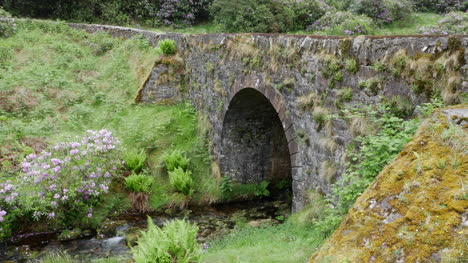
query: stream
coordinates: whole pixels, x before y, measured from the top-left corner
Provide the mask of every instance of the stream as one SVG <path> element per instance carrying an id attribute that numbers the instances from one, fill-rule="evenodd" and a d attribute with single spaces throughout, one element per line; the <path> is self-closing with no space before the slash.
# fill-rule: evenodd
<path id="1" fill-rule="evenodd" d="M 59 240 L 59 233 L 48 232 L 38 233 L 28 233 L 20 234 L 12 238 L 8 244 L 0 244 L 0 262 L 27 262 L 32 259 L 36 259 L 48 253 L 56 251 L 67 251 L 71 256 L 86 260 L 90 259 L 120 256 L 124 259 L 131 259 L 131 250 L 127 244 L 135 245 L 139 232 L 147 228 L 147 220 L 146 216 L 126 214 L 115 220 L 106 220 L 98 231 L 85 230 L 70 236 L 69 240 Z M 213 206 L 195 207 L 185 211 L 185 216 L 181 214 L 171 216 L 164 214 L 151 215 L 153 222 L 158 226 L 163 226 L 166 221 L 178 218 L 185 218 L 198 225 L 199 229 L 197 240 L 202 245 L 203 249 L 209 248 L 211 242 L 229 233 L 235 226 L 237 221 L 242 220 L 252 226 L 257 226 L 263 224 L 275 224 L 280 223 L 290 214 L 290 207 L 288 203 L 281 201 L 247 201 Z"/>

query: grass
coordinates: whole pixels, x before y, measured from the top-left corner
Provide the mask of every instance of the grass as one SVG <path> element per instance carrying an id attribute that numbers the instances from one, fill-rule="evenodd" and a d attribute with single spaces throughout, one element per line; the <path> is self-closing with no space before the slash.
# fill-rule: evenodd
<path id="1" fill-rule="evenodd" d="M 415 34 L 419 34 L 419 28 L 425 26 L 430 26 L 435 24 L 445 16 L 433 13 L 414 13 L 406 19 L 392 23 L 376 30 L 375 35 L 402 35 Z"/>
<path id="2" fill-rule="evenodd" d="M 290 221 L 284 224 L 257 228 L 247 226 L 238 228 L 233 233 L 214 243 L 202 257 L 201 262 L 212 263 L 222 262 L 225 263 L 250 262 L 262 263 L 285 262 L 306 262 L 312 252 L 321 245 L 324 239 L 320 232 L 316 231 L 311 227 L 305 227 Z"/>

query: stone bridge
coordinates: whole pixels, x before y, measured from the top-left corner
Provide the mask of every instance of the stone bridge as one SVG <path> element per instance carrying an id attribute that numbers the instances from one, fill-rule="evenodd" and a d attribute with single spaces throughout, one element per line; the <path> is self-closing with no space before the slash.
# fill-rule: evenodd
<path id="1" fill-rule="evenodd" d="M 324 194 L 331 194 L 331 184 L 343 173 L 347 146 L 355 136 L 372 133 L 372 123 L 365 115 L 356 113 L 351 109 L 368 105 L 387 105 L 400 115 L 412 115 L 416 105 L 429 101 L 431 96 L 439 94 L 447 104 L 466 103 L 468 84 L 467 80 L 468 36 L 389 36 L 327 37 L 296 35 L 245 34 L 213 34 L 193 35 L 168 33 L 164 34 L 120 27 L 74 24 L 73 27 L 83 28 L 90 32 L 105 31 L 116 37 L 128 38 L 137 35 L 142 35 L 155 45 L 162 39 L 174 39 L 178 46 L 178 54 L 171 56 L 163 56 L 157 60 L 148 78 L 139 91 L 137 100 L 146 103 L 172 103 L 188 99 L 197 110 L 209 120 L 213 161 L 219 164 L 221 174 L 242 183 L 260 182 L 266 180 L 273 182 L 292 180 L 293 200 L 293 210 L 301 209 L 306 203 L 305 195 L 308 190 L 315 190 Z"/>

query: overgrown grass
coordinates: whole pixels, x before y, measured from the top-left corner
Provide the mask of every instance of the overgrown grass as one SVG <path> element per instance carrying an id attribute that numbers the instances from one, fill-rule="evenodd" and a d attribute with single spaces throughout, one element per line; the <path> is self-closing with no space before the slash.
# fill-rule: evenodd
<path id="1" fill-rule="evenodd" d="M 282 262 L 306 262 L 314 250 L 318 248 L 325 238 L 320 231 L 316 231 L 312 226 L 304 226 L 288 220 L 285 224 L 256 228 L 247 226 L 241 227 L 221 240 L 214 243 L 202 257 L 202 262 L 213 263 L 221 262 L 226 263 L 249 262 L 263 263 Z"/>

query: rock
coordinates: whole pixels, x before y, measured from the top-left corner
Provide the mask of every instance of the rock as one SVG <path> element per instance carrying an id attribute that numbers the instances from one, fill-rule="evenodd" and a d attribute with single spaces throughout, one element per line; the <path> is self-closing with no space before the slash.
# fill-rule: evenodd
<path id="1" fill-rule="evenodd" d="M 136 242 L 141 235 L 141 229 L 137 227 L 132 227 L 128 229 L 125 235 L 125 239 L 128 246 L 131 247 L 136 245 L 138 243 Z"/>
<path id="2" fill-rule="evenodd" d="M 269 218 L 271 219 L 264 219 L 254 220 L 249 222 L 248 225 L 252 227 L 269 226 L 280 223 L 277 220 L 273 219 Z"/>
<path id="3" fill-rule="evenodd" d="M 75 228 L 71 230 L 66 230 L 62 231 L 60 235 L 57 238 L 58 240 L 63 241 L 67 241 L 77 239 L 81 236 L 82 232 L 81 229 L 77 228 Z"/>
<path id="4" fill-rule="evenodd" d="M 106 219 L 103 223 L 101 227 L 97 230 L 98 238 L 103 238 L 107 236 L 108 237 L 115 235 L 117 228 L 126 224 L 127 224 L 127 221 L 123 220 L 114 220 Z"/>

